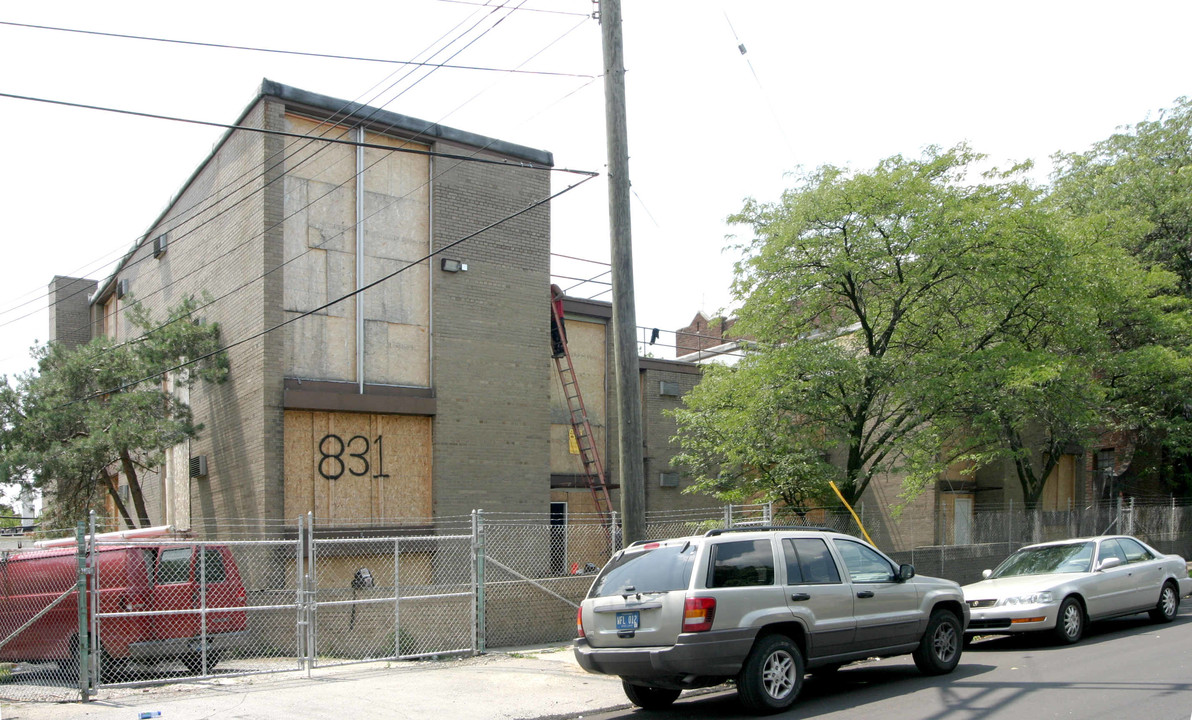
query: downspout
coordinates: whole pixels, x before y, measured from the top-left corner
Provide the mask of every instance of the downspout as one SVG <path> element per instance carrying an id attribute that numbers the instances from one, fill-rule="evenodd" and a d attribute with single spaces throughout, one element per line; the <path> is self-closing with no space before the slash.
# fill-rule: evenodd
<path id="1" fill-rule="evenodd" d="M 365 159 L 363 143 L 365 139 L 363 126 L 357 126 L 354 130 L 353 135 L 356 142 L 356 175 L 355 179 L 356 221 L 355 225 L 356 247 L 356 353 L 356 371 L 359 394 L 363 395 L 365 382 L 364 369 L 365 365 L 364 310 L 364 298 L 362 290 L 364 283 L 364 200 L 365 192 L 364 183 Z"/>

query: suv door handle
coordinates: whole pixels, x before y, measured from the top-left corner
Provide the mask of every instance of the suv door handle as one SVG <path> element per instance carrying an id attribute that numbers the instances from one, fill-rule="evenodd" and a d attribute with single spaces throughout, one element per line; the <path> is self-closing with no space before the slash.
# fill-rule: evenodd
<path id="1" fill-rule="evenodd" d="M 809 600 L 811 596 L 807 593 L 796 593 L 791 595 L 791 600 L 796 601 L 805 601 Z"/>
<path id="2" fill-rule="evenodd" d="M 864 599 L 866 598 L 870 598 L 874 597 L 874 591 L 863 590 L 865 591 L 860 591 L 856 593 L 856 597 Z"/>

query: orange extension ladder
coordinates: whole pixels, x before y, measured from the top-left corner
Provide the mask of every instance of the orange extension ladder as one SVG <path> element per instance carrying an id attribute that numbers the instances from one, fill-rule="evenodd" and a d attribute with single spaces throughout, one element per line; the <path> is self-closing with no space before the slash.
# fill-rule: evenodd
<path id="1" fill-rule="evenodd" d="M 571 424 L 579 451 L 586 483 L 592 494 L 597 511 L 606 523 L 611 517 L 612 505 L 602 461 L 595 443 L 591 425 L 584 405 L 558 307 L 552 300 L 551 305 L 552 318 L 558 330 L 563 353 L 554 357 L 568 407 Z"/>

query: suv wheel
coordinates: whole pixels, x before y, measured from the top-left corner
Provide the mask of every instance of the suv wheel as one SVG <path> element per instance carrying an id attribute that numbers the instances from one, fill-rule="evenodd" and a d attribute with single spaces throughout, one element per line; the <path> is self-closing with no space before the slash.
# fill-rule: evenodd
<path id="1" fill-rule="evenodd" d="M 623 688 L 626 695 L 633 704 L 648 711 L 667 709 L 680 696 L 681 690 L 634 685 L 622 679 Z"/>
<path id="2" fill-rule="evenodd" d="M 790 639 L 783 635 L 769 635 L 758 640 L 746 660 L 738 677 L 738 694 L 743 704 L 753 711 L 765 713 L 779 712 L 789 707 L 795 700 L 801 687 L 804 673 L 804 663 L 800 651 Z"/>
<path id="3" fill-rule="evenodd" d="M 918 647 L 913 653 L 914 662 L 921 672 L 927 675 L 939 675 L 951 672 L 958 663 L 962 652 L 963 632 L 959 619 L 949 610 L 937 609 L 931 615 L 925 632 Z"/>

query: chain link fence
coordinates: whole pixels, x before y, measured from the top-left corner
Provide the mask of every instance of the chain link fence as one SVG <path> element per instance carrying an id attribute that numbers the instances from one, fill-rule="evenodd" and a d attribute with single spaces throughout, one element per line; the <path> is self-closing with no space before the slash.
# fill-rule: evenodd
<path id="1" fill-rule="evenodd" d="M 505 514 L 476 511 L 469 516 L 383 524 L 315 525 L 308 516 L 288 525 L 214 520 L 190 533 L 117 538 L 98 535 L 88 542 L 66 539 L 57 546 L 0 553 L 0 699 L 62 702 L 82 699 L 104 688 L 253 673 L 305 671 L 350 663 L 481 653 L 486 649 L 566 641 L 575 636 L 575 612 L 599 569 L 623 545 L 618 521 L 595 515 Z M 965 527 L 970 543 L 919 547 L 890 553 L 897 561 L 914 563 L 918 572 L 970 583 L 1021 546 L 1037 541 L 1109 533 L 1134 534 L 1161 551 L 1192 555 L 1192 506 L 1168 500 L 1160 502 L 1124 501 L 1062 511 L 1027 510 L 1011 505 L 977 506 Z M 701 534 L 712 528 L 775 525 L 824 527 L 856 535 L 867 517 L 825 507 L 795 513 L 764 504 L 647 514 L 646 540 Z M 955 537 L 949 518 L 940 519 L 939 537 Z M 80 584 L 87 589 L 79 606 Z"/>

